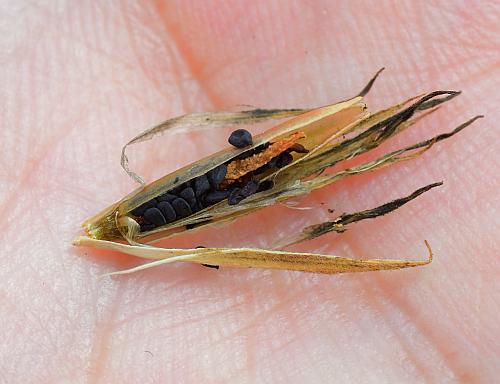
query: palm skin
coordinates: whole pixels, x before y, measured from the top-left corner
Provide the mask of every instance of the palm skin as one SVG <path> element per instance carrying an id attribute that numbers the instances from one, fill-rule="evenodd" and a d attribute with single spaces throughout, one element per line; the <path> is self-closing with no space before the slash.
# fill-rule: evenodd
<path id="1" fill-rule="evenodd" d="M 0 202 L 4 220 L 0 293 L 2 335 L 0 377 L 3 383 L 118 382 L 168 383 L 439 382 L 494 382 L 500 362 L 498 221 L 498 142 L 499 28 L 500 6 L 488 1 L 455 4 L 412 2 L 385 3 L 339 2 L 193 2 L 104 4 L 69 3 L 53 4 L 3 4 L 1 48 L 3 89 Z M 277 239 L 314 223 L 343 212 L 369 208 L 404 195 L 427 183 L 442 180 L 446 183 L 390 215 L 355 225 L 343 235 L 331 235 L 303 245 L 300 249 L 360 258 L 424 258 L 423 238 L 432 244 L 436 260 L 426 267 L 397 271 L 325 276 L 297 272 L 223 268 L 217 271 L 196 265 L 175 264 L 122 277 L 99 279 L 100 274 L 140 263 L 132 257 L 70 247 L 81 221 L 136 188 L 119 167 L 120 147 L 142 129 L 179 114 L 228 108 L 243 104 L 265 107 L 319 106 L 350 97 L 381 66 L 388 67 L 366 100 L 373 111 L 431 89 L 461 89 L 463 94 L 412 130 L 383 147 L 385 151 L 447 130 L 479 113 L 487 116 L 451 140 L 439 144 L 417 160 L 360 177 L 350 178 L 300 200 L 306 212 L 276 206 L 227 226 L 168 242 L 168 246 L 219 245 L 251 245 L 270 248 Z M 158 139 L 130 156 L 148 181 L 226 145 L 228 129 Z"/>

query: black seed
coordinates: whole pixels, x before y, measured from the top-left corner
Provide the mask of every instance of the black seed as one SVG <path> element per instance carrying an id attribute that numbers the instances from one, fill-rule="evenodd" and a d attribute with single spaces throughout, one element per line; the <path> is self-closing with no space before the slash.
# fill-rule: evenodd
<path id="1" fill-rule="evenodd" d="M 278 163 L 279 156 L 279 155 L 275 157 L 270 160 L 267 164 L 270 168 L 276 167 L 277 161 Z"/>
<path id="2" fill-rule="evenodd" d="M 238 148 L 241 148 L 247 146 L 252 145 L 253 142 L 251 133 L 244 129 L 238 129 L 234 131 L 233 131 L 229 137 L 228 142 L 232 145 Z"/>
<path id="3" fill-rule="evenodd" d="M 260 167 L 253 172 L 254 175 L 258 175 L 263 173 L 267 171 L 271 168 L 269 165 L 270 164 L 264 164 L 264 165 Z"/>
<path id="4" fill-rule="evenodd" d="M 229 196 L 229 191 L 215 191 L 207 194 L 204 199 L 205 204 L 208 206 L 215 204 L 225 199 Z"/>
<path id="5" fill-rule="evenodd" d="M 227 171 L 227 166 L 226 164 L 222 164 L 212 170 L 208 173 L 208 179 L 212 188 L 216 189 L 219 185 L 224 179 L 226 175 Z"/>
<path id="6" fill-rule="evenodd" d="M 202 198 L 199 198 L 196 203 L 193 209 L 193 211 L 197 212 L 198 211 L 204 209 L 205 207 L 203 203 Z"/>
<path id="7" fill-rule="evenodd" d="M 228 204 L 231 205 L 235 205 L 242 201 L 245 197 L 241 195 L 241 188 L 234 188 L 230 193 L 228 199 Z"/>
<path id="8" fill-rule="evenodd" d="M 253 194 L 257 191 L 259 187 L 259 183 L 257 181 L 251 180 L 242 188 L 240 194 L 245 198 Z"/>
<path id="9" fill-rule="evenodd" d="M 206 193 L 210 188 L 210 184 L 206 175 L 202 175 L 198 177 L 197 177 L 194 182 L 194 188 L 196 196 L 200 196 Z"/>
<path id="10" fill-rule="evenodd" d="M 181 198 L 177 198 L 171 203 L 177 215 L 177 217 L 182 218 L 186 217 L 192 214 L 192 211 L 188 203 L 188 202 Z"/>
<path id="11" fill-rule="evenodd" d="M 167 223 L 173 222 L 176 218 L 176 214 L 175 211 L 170 203 L 166 201 L 161 201 L 163 202 L 158 203 L 157 207 L 162 213 Z"/>
<path id="12" fill-rule="evenodd" d="M 144 219 L 149 222 L 154 224 L 157 226 L 161 226 L 165 224 L 166 224 L 166 222 L 165 218 L 159 209 L 152 207 L 154 208 L 149 208 L 145 211 L 144 215 Z"/>
<path id="13" fill-rule="evenodd" d="M 149 201 L 134 209 L 131 213 L 135 216 L 143 216 L 145 212 L 148 208 L 155 207 L 157 203 L 157 199 L 153 199 Z"/>
<path id="14" fill-rule="evenodd" d="M 299 153 L 308 153 L 309 151 L 302 145 L 298 143 L 296 143 L 292 145 L 293 146 L 289 148 L 289 151 L 293 151 Z"/>
<path id="15" fill-rule="evenodd" d="M 184 183 L 174 188 L 170 191 L 169 190 L 170 194 L 178 195 L 182 190 L 183 190 L 187 187 L 189 187 Z"/>
<path id="16" fill-rule="evenodd" d="M 284 152 L 279 155 L 277 160 L 276 163 L 276 167 L 281 168 L 282 168 L 289 164 L 293 161 L 293 157 L 290 153 L 286 152 Z"/>
<path id="17" fill-rule="evenodd" d="M 154 224 L 148 223 L 142 223 L 140 226 L 140 231 L 142 232 L 146 232 L 152 230 L 156 227 Z"/>
<path id="18" fill-rule="evenodd" d="M 161 201 L 170 202 L 177 198 L 177 196 L 173 194 L 167 192 L 157 197 L 156 199 L 161 202 Z"/>
<path id="19" fill-rule="evenodd" d="M 258 192 L 265 191 L 269 190 L 269 189 L 273 188 L 274 184 L 275 183 L 271 180 L 265 180 L 259 184 Z"/>
<path id="20" fill-rule="evenodd" d="M 179 197 L 183 198 L 189 204 L 191 208 L 194 208 L 196 205 L 197 200 L 196 199 L 194 190 L 190 187 L 186 188 L 180 192 Z"/>

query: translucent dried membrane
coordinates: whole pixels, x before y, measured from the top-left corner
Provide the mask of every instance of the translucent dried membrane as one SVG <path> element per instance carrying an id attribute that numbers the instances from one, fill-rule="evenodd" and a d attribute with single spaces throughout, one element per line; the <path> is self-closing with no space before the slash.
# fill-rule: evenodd
<path id="1" fill-rule="evenodd" d="M 173 118 L 140 134 L 125 145 L 122 151 L 122 167 L 142 187 L 83 223 L 87 235 L 75 239 L 74 244 L 119 251 L 154 261 L 129 270 L 114 273 L 128 273 L 166 263 L 181 261 L 212 265 L 287 269 L 323 273 L 330 273 L 396 269 L 428 264 L 432 259 L 432 253 L 428 244 L 429 258 L 418 261 L 390 260 L 359 260 L 322 254 L 290 252 L 285 250 L 288 246 L 332 232 L 343 232 L 349 224 L 389 213 L 441 183 L 435 183 L 421 188 L 409 195 L 372 209 L 340 216 L 334 220 L 309 226 L 280 244 L 272 250 L 241 248 L 216 248 L 166 249 L 153 246 L 154 242 L 211 225 L 229 221 L 267 206 L 304 195 L 348 176 L 365 173 L 399 162 L 415 158 L 435 144 L 456 134 L 482 116 L 476 116 L 449 132 L 386 154 L 374 160 L 332 173 L 324 173 L 327 168 L 371 150 L 440 108 L 441 104 L 457 96 L 461 92 L 451 91 L 436 91 L 420 95 L 373 114 L 368 112 L 363 100 L 364 95 L 369 91 L 380 70 L 357 97 L 334 104 L 314 109 L 258 109 L 235 112 L 198 113 Z M 164 132 L 183 131 L 203 127 L 226 126 L 238 124 L 251 124 L 267 120 L 290 118 L 252 139 L 253 145 L 242 148 L 228 148 L 180 169 L 146 185 L 140 177 L 129 168 L 126 150 L 128 146 L 154 137 Z M 246 183 L 251 179 L 253 194 L 241 200 L 210 200 L 210 204 L 203 204 L 197 192 L 186 216 L 164 224 L 162 220 L 157 220 L 157 227 L 140 224 L 143 218 L 134 213 L 163 196 L 175 195 L 176 190 L 204 184 L 204 192 L 208 187 L 204 178 L 224 166 L 224 173 L 230 164 L 232 174 L 242 178 L 233 181 Z M 288 151 L 293 147 L 298 148 L 297 152 L 285 152 L 290 161 L 280 168 L 272 167 L 259 174 L 249 163 L 255 158 L 270 160 L 263 154 L 267 147 Z M 227 191 L 216 190 L 209 193 L 225 196 Z M 153 211 L 148 214 L 153 218 L 159 212 Z M 262 190 L 257 188 L 258 184 L 268 186 Z"/>

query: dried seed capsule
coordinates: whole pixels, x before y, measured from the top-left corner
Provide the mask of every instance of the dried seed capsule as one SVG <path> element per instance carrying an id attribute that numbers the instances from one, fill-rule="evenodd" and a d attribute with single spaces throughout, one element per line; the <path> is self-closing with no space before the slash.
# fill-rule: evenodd
<path id="1" fill-rule="evenodd" d="M 283 152 L 283 153 L 279 155 L 277 160 L 276 163 L 276 167 L 280 168 L 284 167 L 289 164 L 293 161 L 293 157 L 290 153 L 286 152 Z"/>
<path id="2" fill-rule="evenodd" d="M 257 191 L 259 187 L 259 183 L 257 181 L 251 180 L 242 188 L 240 194 L 245 198 L 253 194 Z"/>
<path id="3" fill-rule="evenodd" d="M 274 187 L 274 182 L 271 180 L 265 180 L 259 184 L 258 192 L 265 191 L 266 191 Z"/>
<path id="4" fill-rule="evenodd" d="M 242 201 L 245 197 L 241 195 L 241 188 L 235 187 L 230 193 L 228 199 L 228 204 L 231 205 L 235 205 Z"/>
<path id="5" fill-rule="evenodd" d="M 229 191 L 214 191 L 209 193 L 205 196 L 204 201 L 207 206 L 215 204 L 225 199 L 229 196 Z"/>
<path id="6" fill-rule="evenodd" d="M 143 216 L 145 212 L 148 208 L 155 207 L 157 203 L 157 199 L 153 199 L 149 201 L 134 209 L 131 213 L 135 216 Z"/>
<path id="7" fill-rule="evenodd" d="M 188 216 L 192 214 L 192 211 L 190 206 L 187 201 L 181 198 L 177 198 L 171 203 L 176 213 L 178 218 L 183 218 Z"/>
<path id="8" fill-rule="evenodd" d="M 177 198 L 177 196 L 168 192 L 161 195 L 156 198 L 159 202 L 160 201 L 170 202 Z"/>
<path id="9" fill-rule="evenodd" d="M 166 224 L 166 222 L 165 218 L 161 212 L 158 208 L 152 207 L 154 208 L 149 208 L 145 211 L 144 215 L 144 219 L 148 222 L 155 224 L 157 226 L 161 226 Z"/>
<path id="10" fill-rule="evenodd" d="M 187 188 L 186 188 L 180 192 L 179 196 L 183 199 L 189 204 L 191 208 L 195 207 L 196 205 L 197 200 L 196 199 L 194 190 L 190 187 L 189 187 Z"/>
<path id="11" fill-rule="evenodd" d="M 158 203 L 157 207 L 162 213 L 167 223 L 173 222 L 176 218 L 176 214 L 174 209 L 170 203 L 166 201 L 161 201 L 163 202 Z"/>
<path id="12" fill-rule="evenodd" d="M 216 189 L 219 185 L 224 179 L 226 175 L 227 171 L 227 166 L 226 164 L 222 164 L 212 170 L 208 173 L 208 178 L 209 182 L 212 187 L 212 188 Z"/>
<path id="13" fill-rule="evenodd" d="M 234 131 L 233 131 L 229 137 L 228 142 L 232 145 L 238 148 L 240 148 L 254 144 L 253 143 L 252 137 L 251 133 L 244 129 L 238 129 Z"/>
<path id="14" fill-rule="evenodd" d="M 200 196 L 204 194 L 210 190 L 210 184 L 206 175 L 202 175 L 198 177 L 197 177 L 194 182 L 194 188 L 196 196 Z"/>

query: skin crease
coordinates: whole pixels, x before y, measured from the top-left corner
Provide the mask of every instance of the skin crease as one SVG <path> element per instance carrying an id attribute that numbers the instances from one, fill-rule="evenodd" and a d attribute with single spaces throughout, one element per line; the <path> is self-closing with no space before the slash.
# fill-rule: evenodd
<path id="1" fill-rule="evenodd" d="M 2 93 L 0 156 L 0 209 L 4 220 L 0 273 L 0 381 L 7 383 L 85 383 L 140 382 L 145 383 L 494 382 L 500 362 L 499 291 L 498 146 L 499 27 L 500 7 L 495 1 L 460 2 L 293 2 L 268 0 L 249 3 L 191 1 L 100 4 L 84 2 L 14 2 L 2 4 L 0 49 Z M 118 166 L 121 146 L 140 131 L 170 117 L 189 112 L 224 109 L 244 104 L 262 107 L 318 106 L 351 97 L 382 66 L 388 67 L 366 99 L 371 110 L 382 108 L 417 94 L 436 89 L 462 90 L 464 94 L 412 129 L 375 152 L 380 153 L 450 129 L 478 113 L 487 116 L 456 137 L 437 145 L 417 160 L 343 181 L 298 201 L 306 210 L 274 207 L 225 227 L 206 231 L 165 243 L 170 246 L 249 245 L 267 247 L 305 226 L 345 212 L 366 209 L 407 194 L 428 183 L 443 180 L 445 184 L 387 216 L 352 226 L 345 234 L 329 235 L 296 248 L 358 258 L 425 258 L 424 238 L 431 243 L 436 257 L 432 265 L 408 270 L 325 276 L 297 272 L 223 268 L 216 270 L 188 264 L 169 265 L 127 276 L 98 279 L 101 274 L 138 265 L 140 259 L 71 246 L 72 239 L 81 233 L 79 223 L 136 188 Z M 149 181 L 227 145 L 230 128 L 160 138 L 130 151 L 131 164 Z"/>

